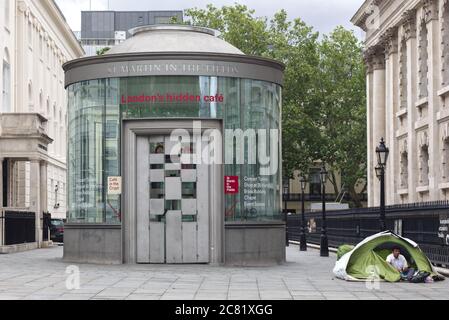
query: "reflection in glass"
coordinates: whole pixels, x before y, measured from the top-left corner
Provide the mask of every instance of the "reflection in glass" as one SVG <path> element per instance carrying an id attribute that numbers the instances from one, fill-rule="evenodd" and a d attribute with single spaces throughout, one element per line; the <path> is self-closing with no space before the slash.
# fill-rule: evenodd
<path id="1" fill-rule="evenodd" d="M 182 182 L 182 198 L 185 199 L 196 199 L 197 197 L 197 186 L 196 182 Z"/>
<path id="2" fill-rule="evenodd" d="M 150 198 L 153 199 L 162 199 L 165 197 L 165 193 L 164 182 L 151 182 L 150 185 Z"/>
<path id="3" fill-rule="evenodd" d="M 106 79 L 81 82 L 68 86 L 68 141 L 69 145 L 68 158 L 68 197 L 69 207 L 68 218 L 69 222 L 92 223 L 120 223 L 120 196 L 107 194 L 107 179 L 111 176 L 120 176 L 120 144 L 122 116 L 126 119 L 159 118 L 208 119 L 223 119 L 223 129 L 267 129 L 280 129 L 280 118 L 282 91 L 280 86 L 262 81 L 235 78 L 217 77 L 167 76 L 153 77 L 149 76 L 114 79 Z M 280 220 L 281 197 L 279 172 L 271 176 L 260 176 L 260 164 L 248 164 L 245 157 L 246 164 L 224 164 L 224 176 L 239 176 L 240 187 L 238 194 L 225 194 L 225 220 L 230 221 L 239 221 L 244 220 L 265 221 Z M 253 195 L 252 201 L 245 201 L 244 177 L 251 179 L 263 178 L 263 193 Z M 127 96 L 140 96 L 143 95 L 158 95 L 158 100 L 151 103 L 128 103 Z M 150 153 L 165 154 L 164 141 L 151 144 Z M 224 97 L 223 102 L 206 102 L 202 97 L 220 94 Z M 183 186 L 183 196 L 192 197 L 196 192 L 196 186 Z M 163 197 L 164 186 L 157 186 L 151 195 L 158 199 Z M 189 154 L 194 152 L 192 143 L 184 143 L 181 154 Z M 200 96 L 199 100 L 184 101 L 178 97 L 186 94 Z M 167 155 L 166 164 L 180 163 L 180 157 Z M 229 153 L 229 147 L 236 148 L 236 141 L 224 141 L 226 148 L 224 154 Z M 151 170 L 163 170 L 162 164 L 150 164 Z M 196 165 L 182 164 L 179 169 L 196 169 Z M 167 202 L 169 208 L 180 208 L 177 202 Z M 178 168 L 169 165 L 169 169 Z"/>
<path id="4" fill-rule="evenodd" d="M 166 200 L 165 203 L 165 209 L 168 210 L 177 210 L 177 211 L 181 210 L 181 200 Z"/>

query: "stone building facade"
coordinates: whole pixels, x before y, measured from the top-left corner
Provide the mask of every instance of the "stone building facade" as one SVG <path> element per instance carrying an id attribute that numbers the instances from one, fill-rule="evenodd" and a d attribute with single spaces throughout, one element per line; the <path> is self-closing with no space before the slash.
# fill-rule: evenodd
<path id="1" fill-rule="evenodd" d="M 369 206 L 379 205 L 380 191 L 379 182 L 375 173 L 377 163 L 375 149 L 383 136 L 390 151 L 386 172 L 386 204 L 397 204 L 444 200 L 449 200 L 449 0 L 366 0 L 351 21 L 366 32 L 365 55 L 367 70 L 368 171 L 368 184 Z"/>
<path id="2" fill-rule="evenodd" d="M 62 64 L 85 54 L 54 1 L 42 0 L 1 0 L 0 5 L 0 85 L 2 92 L 0 99 L 0 211 L 4 208 L 15 208 L 28 209 L 35 212 L 50 212 L 54 218 L 66 218 L 66 166 L 67 122 L 66 91 L 64 87 L 64 76 Z"/>

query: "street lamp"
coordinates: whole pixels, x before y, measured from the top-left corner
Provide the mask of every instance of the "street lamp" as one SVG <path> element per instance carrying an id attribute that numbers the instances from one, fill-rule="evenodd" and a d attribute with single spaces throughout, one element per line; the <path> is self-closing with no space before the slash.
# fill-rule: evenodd
<path id="1" fill-rule="evenodd" d="M 286 240 L 286 244 L 287 248 L 289 245 L 289 241 L 288 228 L 287 223 L 288 225 L 288 221 L 287 204 L 288 204 L 287 200 L 289 192 L 289 179 L 288 177 L 284 177 L 283 186 L 284 207 L 284 216 L 285 224 Z"/>
<path id="2" fill-rule="evenodd" d="M 300 179 L 300 183 L 302 195 L 301 200 L 302 216 L 300 232 L 300 251 L 307 251 L 307 242 L 305 228 L 306 224 L 305 217 L 305 190 L 307 182 L 306 178 L 302 175 L 301 175 Z"/>
<path id="3" fill-rule="evenodd" d="M 381 166 L 385 167 L 387 163 L 389 153 L 389 149 L 386 146 L 384 140 L 384 138 L 381 138 L 380 145 L 376 148 L 376 152 L 378 160 L 378 165 Z"/>
<path id="4" fill-rule="evenodd" d="M 389 150 L 386 146 L 383 138 L 382 137 L 380 143 L 376 150 L 378 164 L 375 168 L 376 174 L 380 181 L 380 230 L 385 232 L 386 228 L 386 224 L 385 203 L 385 170 L 389 154 Z"/>
<path id="5" fill-rule="evenodd" d="M 323 257 L 329 257 L 328 239 L 327 234 L 326 213 L 326 201 L 325 197 L 326 193 L 326 185 L 328 171 L 327 173 L 324 162 L 323 164 L 320 172 L 320 176 L 322 187 L 322 222 L 321 235 L 320 256 Z"/>

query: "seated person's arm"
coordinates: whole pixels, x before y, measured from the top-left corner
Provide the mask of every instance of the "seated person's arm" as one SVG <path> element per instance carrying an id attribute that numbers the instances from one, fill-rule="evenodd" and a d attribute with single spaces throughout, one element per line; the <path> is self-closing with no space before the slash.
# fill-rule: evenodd
<path id="1" fill-rule="evenodd" d="M 406 259 L 404 258 L 406 257 L 403 257 L 404 263 L 403 270 L 401 270 L 405 272 L 408 271 L 409 267 L 408 269 L 408 263 Z"/>

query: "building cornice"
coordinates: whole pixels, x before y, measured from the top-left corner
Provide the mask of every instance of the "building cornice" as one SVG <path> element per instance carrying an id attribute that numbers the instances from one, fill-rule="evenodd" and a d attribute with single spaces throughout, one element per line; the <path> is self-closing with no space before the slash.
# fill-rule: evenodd
<path id="1" fill-rule="evenodd" d="M 39 1 L 42 5 L 45 10 L 46 10 L 53 20 L 61 33 L 62 33 L 63 39 L 59 39 L 63 42 L 65 41 L 73 52 L 74 56 L 80 57 L 85 54 L 84 50 L 75 36 L 72 30 L 65 19 L 65 18 L 61 11 L 57 5 L 54 0 L 47 1 Z"/>
<path id="2" fill-rule="evenodd" d="M 352 19 L 351 22 L 355 25 L 366 31 L 367 31 L 365 43 L 365 48 L 375 47 L 381 45 L 381 36 L 386 32 L 384 31 L 393 28 L 397 28 L 401 26 L 405 17 L 401 14 L 405 11 L 414 10 L 424 5 L 426 0 L 386 0 L 380 1 L 370 0 L 366 0 L 359 9 Z M 377 23 L 379 25 L 368 31 L 366 20 L 370 14 L 374 14 L 376 10 L 369 10 L 370 6 L 376 5 L 377 2 L 378 7 L 377 12 L 381 18 Z M 409 35 L 410 36 L 414 35 L 412 31 Z"/>

